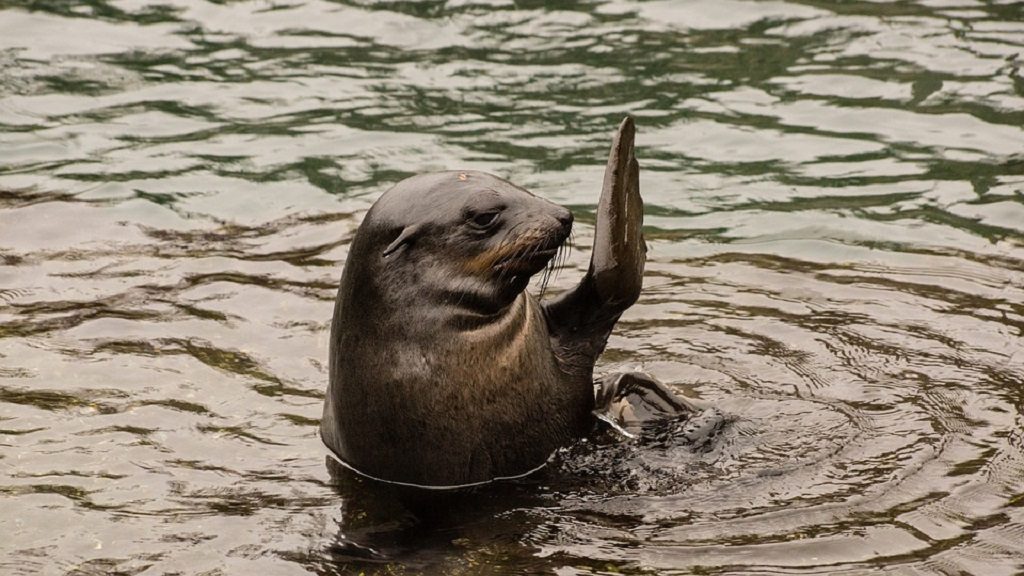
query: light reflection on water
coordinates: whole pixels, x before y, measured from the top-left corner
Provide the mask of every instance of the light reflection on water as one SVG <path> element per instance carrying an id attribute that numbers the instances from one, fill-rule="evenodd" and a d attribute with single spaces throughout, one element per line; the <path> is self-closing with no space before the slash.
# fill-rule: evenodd
<path id="1" fill-rule="evenodd" d="M 935 2 L 861 3 L 719 1 L 563 3 L 519 2 L 185 2 L 0 2 L 0 487 L 4 574 L 179 573 L 786 573 L 1015 574 L 1024 567 L 1024 280 L 1024 10 L 1016 3 Z M 404 175 L 447 167 L 493 171 L 575 210 L 577 247 L 551 289 L 568 288 L 585 270 L 597 191 L 611 130 L 626 111 L 636 114 L 650 260 L 643 295 L 612 336 L 602 369 L 644 368 L 688 395 L 714 404 L 736 419 L 704 454 L 670 446 L 582 447 L 540 477 L 446 505 L 442 517 L 419 522 L 349 479 L 332 480 L 316 432 L 325 380 L 326 339 L 333 295 L 351 235 L 373 198 Z"/>

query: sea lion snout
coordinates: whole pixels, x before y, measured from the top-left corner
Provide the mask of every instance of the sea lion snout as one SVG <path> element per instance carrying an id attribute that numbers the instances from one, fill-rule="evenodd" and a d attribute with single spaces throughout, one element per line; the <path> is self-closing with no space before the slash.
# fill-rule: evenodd
<path id="1" fill-rule="evenodd" d="M 532 197 L 530 205 L 518 218 L 523 223 L 520 227 L 520 232 L 526 235 L 531 235 L 539 239 L 542 235 L 547 237 L 548 241 L 545 247 L 550 248 L 550 244 L 560 245 L 570 236 L 574 220 L 574 215 L 569 209 L 544 199 Z"/>

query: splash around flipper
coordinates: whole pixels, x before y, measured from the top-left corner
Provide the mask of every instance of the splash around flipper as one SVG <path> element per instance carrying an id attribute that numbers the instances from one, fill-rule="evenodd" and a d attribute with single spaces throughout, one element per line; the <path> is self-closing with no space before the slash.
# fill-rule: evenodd
<path id="1" fill-rule="evenodd" d="M 625 372 L 606 375 L 595 382 L 595 417 L 616 434 L 626 439 L 640 439 L 646 443 L 675 443 L 689 446 L 696 451 L 707 447 L 728 420 L 717 408 L 700 406 L 673 393 L 670 389 L 650 375 L 640 372 Z"/>

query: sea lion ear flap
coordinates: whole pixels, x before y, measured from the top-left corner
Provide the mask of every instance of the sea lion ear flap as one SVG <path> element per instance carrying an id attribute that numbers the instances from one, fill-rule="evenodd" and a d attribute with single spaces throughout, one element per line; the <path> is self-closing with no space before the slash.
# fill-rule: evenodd
<path id="1" fill-rule="evenodd" d="M 395 240 L 390 243 L 383 253 L 383 257 L 387 257 L 398 250 L 399 248 L 413 240 L 420 229 L 420 224 L 413 224 L 405 227 Z"/>

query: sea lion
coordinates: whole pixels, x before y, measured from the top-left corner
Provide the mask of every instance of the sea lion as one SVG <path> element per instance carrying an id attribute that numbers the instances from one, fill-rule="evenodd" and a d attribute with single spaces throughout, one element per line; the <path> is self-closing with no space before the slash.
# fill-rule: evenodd
<path id="1" fill-rule="evenodd" d="M 329 381 L 321 426 L 321 438 L 341 462 L 364 476 L 397 484 L 431 488 L 458 488 L 527 474 L 543 466 L 553 452 L 590 430 L 594 421 L 594 366 L 622 312 L 636 301 L 641 290 L 646 248 L 641 232 L 643 208 L 639 190 L 639 168 L 634 153 L 634 121 L 626 117 L 613 139 L 598 208 L 590 270 L 576 287 L 543 304 L 525 290 L 531 276 L 545 269 L 570 234 L 573 213 L 496 176 L 474 171 L 455 171 L 418 175 L 402 181 L 382 195 L 370 209 L 352 241 L 337 296 L 330 336 Z"/>

